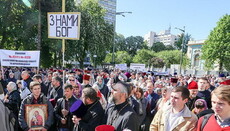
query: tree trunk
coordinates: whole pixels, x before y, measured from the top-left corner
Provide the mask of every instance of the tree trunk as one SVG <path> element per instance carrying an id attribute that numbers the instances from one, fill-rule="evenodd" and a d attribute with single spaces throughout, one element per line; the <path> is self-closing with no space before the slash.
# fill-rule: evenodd
<path id="1" fill-rule="evenodd" d="M 223 71 L 223 64 L 222 60 L 220 60 L 219 67 L 219 73 L 222 73 Z"/>
<path id="2" fill-rule="evenodd" d="M 57 52 L 55 50 L 54 55 L 54 67 L 57 67 Z"/>

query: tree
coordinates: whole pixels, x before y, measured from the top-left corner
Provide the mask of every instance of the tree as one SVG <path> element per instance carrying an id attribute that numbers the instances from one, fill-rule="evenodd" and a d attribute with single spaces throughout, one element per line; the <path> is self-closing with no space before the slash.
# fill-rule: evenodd
<path id="1" fill-rule="evenodd" d="M 184 34 L 181 34 L 178 40 L 178 41 L 175 42 L 174 45 L 176 49 L 181 50 L 182 48 L 182 43 L 184 46 L 183 47 L 183 52 L 186 53 L 187 51 L 187 45 L 189 40 L 190 40 L 191 37 L 192 36 L 187 33 L 185 36 L 185 38 L 183 38 L 184 36 Z M 184 45 L 183 42 L 182 41 L 184 40 Z"/>
<path id="2" fill-rule="evenodd" d="M 138 53 L 134 56 L 133 61 L 133 62 L 137 63 L 141 63 L 145 64 L 150 65 L 150 61 L 154 56 L 154 52 L 149 50 L 143 49 L 140 50 L 136 52 Z"/>
<path id="3" fill-rule="evenodd" d="M 132 59 L 129 53 L 125 51 L 120 51 L 116 52 L 115 58 L 115 62 L 118 64 L 121 64 L 126 63 L 128 65 L 131 63 Z"/>
<path id="4" fill-rule="evenodd" d="M 3 49 L 25 50 L 29 50 L 34 49 L 35 41 L 35 35 L 34 33 L 35 29 L 34 24 L 36 20 L 37 19 L 31 16 L 36 14 L 37 13 L 32 11 L 34 10 L 28 9 L 27 9 L 23 3 L 15 0 L 1 0 L 0 5 L 0 48 Z M 25 21 L 25 20 L 30 18 L 30 21 Z"/>
<path id="5" fill-rule="evenodd" d="M 163 63 L 164 62 L 166 67 L 169 68 L 170 68 L 170 65 L 173 64 L 180 64 L 181 52 L 182 51 L 176 50 L 173 50 L 169 51 L 163 51 L 156 53 L 156 57 L 163 59 Z M 184 68 L 187 64 L 188 65 L 189 60 L 188 59 L 184 54 L 183 57 L 183 61 L 182 65 Z"/>
<path id="6" fill-rule="evenodd" d="M 117 34 L 116 32 L 115 37 L 115 52 L 118 51 L 126 51 L 126 42 L 125 37 L 121 34 Z M 112 53 L 113 49 L 113 47 L 111 50 Z"/>
<path id="7" fill-rule="evenodd" d="M 158 68 L 163 68 L 165 64 L 163 59 L 158 57 L 154 57 L 149 61 L 151 61 L 150 66 L 152 66 Z"/>
<path id="8" fill-rule="evenodd" d="M 77 41 L 68 41 L 67 47 L 69 59 L 74 59 L 80 63 L 80 66 L 82 69 L 84 60 L 86 58 L 87 54 L 90 54 L 91 60 L 93 60 L 93 55 L 97 55 L 96 60 L 97 63 L 102 61 L 105 57 L 106 56 L 106 52 L 110 49 L 111 49 L 113 42 L 113 26 L 105 22 L 104 18 L 105 12 L 105 10 L 100 6 L 99 5 L 97 1 L 93 0 L 83 0 L 81 4 L 77 6 L 77 11 L 81 12 L 81 16 L 80 39 Z"/>
<path id="9" fill-rule="evenodd" d="M 151 48 L 151 50 L 156 51 L 154 52 L 159 52 L 165 50 L 166 49 L 165 45 L 161 42 L 156 42 L 155 44 L 154 42 Z"/>
<path id="10" fill-rule="evenodd" d="M 129 36 L 131 37 L 127 37 L 126 40 L 126 50 L 124 51 L 126 51 L 132 56 L 134 56 L 135 55 L 137 50 L 144 48 L 143 47 L 144 40 L 143 37 L 139 36 L 133 37 L 135 36 Z"/>
<path id="11" fill-rule="evenodd" d="M 119 51 L 115 53 L 115 63 L 117 64 L 121 64 L 126 63 L 128 65 L 132 62 L 132 58 L 131 57 L 128 53 L 129 52 L 123 51 Z M 112 53 L 108 53 L 110 54 L 107 54 L 104 60 L 105 63 L 110 63 L 112 60 Z"/>
<path id="12" fill-rule="evenodd" d="M 165 48 L 165 50 L 175 50 L 175 48 L 171 45 L 166 45 Z"/>
<path id="13" fill-rule="evenodd" d="M 229 71 L 230 67 L 229 63 L 230 55 L 230 15 L 226 14 L 217 22 L 217 25 L 210 33 L 202 48 L 202 54 L 201 58 L 205 60 L 205 66 L 208 68 L 213 68 L 213 64 L 216 62 L 220 63 L 219 64 L 219 71 L 222 72 L 224 67 Z"/>

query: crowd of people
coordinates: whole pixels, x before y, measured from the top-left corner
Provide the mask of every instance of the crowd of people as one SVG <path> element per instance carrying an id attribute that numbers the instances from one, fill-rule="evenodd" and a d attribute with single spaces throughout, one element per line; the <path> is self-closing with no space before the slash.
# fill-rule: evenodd
<path id="1" fill-rule="evenodd" d="M 105 127 L 106 130 L 127 131 L 191 131 L 230 130 L 230 78 L 221 73 L 217 78 L 213 75 L 206 75 L 199 77 L 188 75 L 157 76 L 152 72 L 121 71 L 117 69 L 112 70 L 104 69 L 100 70 L 88 69 L 83 70 L 79 69 L 69 69 L 61 70 L 52 68 L 50 69 L 41 69 L 38 71 L 34 68 L 6 68 L 0 72 L 0 119 L 7 118 L 8 113 L 4 113 L 8 109 L 15 119 L 15 124 L 9 124 L 7 120 L 0 124 L 3 130 L 28 131 L 36 130 L 43 131 L 98 131 Z"/>

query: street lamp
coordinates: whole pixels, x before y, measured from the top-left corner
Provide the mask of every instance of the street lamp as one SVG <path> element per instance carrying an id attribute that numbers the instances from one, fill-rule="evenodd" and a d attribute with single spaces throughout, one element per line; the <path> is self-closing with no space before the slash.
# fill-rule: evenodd
<path id="1" fill-rule="evenodd" d="M 116 31 L 115 33 L 116 23 L 116 15 L 120 15 L 124 17 L 125 17 L 125 14 L 130 14 L 133 12 L 116 12 L 115 15 L 114 28 L 114 39 L 113 46 L 112 59 L 112 64 L 115 65 L 115 53 L 114 55 L 115 51 L 115 39 Z"/>
<path id="2" fill-rule="evenodd" d="M 183 33 L 182 45 L 181 52 L 180 63 L 179 74 L 181 74 L 181 70 L 183 59 L 183 50 L 184 46 L 185 34 L 185 27 L 184 25 L 183 29 L 175 27 L 175 29 L 177 29 L 183 32 L 182 35 Z"/>
<path id="3" fill-rule="evenodd" d="M 93 55 L 94 59 L 94 67 L 96 70 L 96 59 L 97 55 Z"/>

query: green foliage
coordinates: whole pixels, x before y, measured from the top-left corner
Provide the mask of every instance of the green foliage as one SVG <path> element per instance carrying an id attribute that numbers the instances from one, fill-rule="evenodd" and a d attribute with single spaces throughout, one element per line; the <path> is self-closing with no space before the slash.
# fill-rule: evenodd
<path id="1" fill-rule="evenodd" d="M 178 40 L 178 41 L 175 42 L 174 45 L 176 49 L 181 50 L 182 48 L 182 43 L 184 39 L 184 43 L 183 46 L 184 44 L 183 48 L 183 52 L 186 53 L 187 51 L 187 46 L 189 39 L 190 41 L 191 35 L 187 34 L 186 34 L 184 38 L 184 34 L 181 34 L 181 35 Z"/>
<path id="2" fill-rule="evenodd" d="M 115 52 L 118 51 L 126 51 L 126 41 L 125 37 L 121 34 L 117 34 L 116 32 L 115 37 Z M 113 48 L 111 48 L 111 53 L 113 50 Z"/>
<path id="3" fill-rule="evenodd" d="M 123 51 L 119 51 L 114 54 L 115 56 L 115 63 L 118 64 L 122 64 L 126 63 L 128 65 L 132 62 L 132 58 L 131 57 L 128 53 L 129 52 Z M 105 58 L 103 62 L 107 63 L 111 63 L 112 61 L 112 53 L 108 53 Z"/>
<path id="4" fill-rule="evenodd" d="M 165 50 L 175 50 L 175 48 L 171 45 L 166 45 L 165 48 Z"/>
<path id="5" fill-rule="evenodd" d="M 134 56 L 136 53 L 136 51 L 143 48 L 143 42 L 144 44 L 143 40 L 144 41 L 143 37 L 139 36 L 133 37 L 135 36 L 129 36 L 131 37 L 127 37 L 126 39 L 126 43 L 125 47 L 126 45 L 126 50 L 124 51 L 126 51 L 132 56 Z"/>
<path id="6" fill-rule="evenodd" d="M 181 52 L 182 51 L 176 50 L 172 50 L 170 51 L 163 51 L 156 53 L 156 57 L 163 59 L 163 61 L 166 67 L 169 68 L 170 68 L 170 65 L 173 64 L 180 64 Z M 188 66 L 188 63 L 189 61 L 187 57 L 183 54 L 183 61 L 182 65 L 184 68 L 187 64 Z"/>
<path id="7" fill-rule="evenodd" d="M 80 40 L 76 41 L 68 41 L 67 48 L 68 59 L 74 59 L 79 62 L 81 67 L 83 67 L 83 63 L 85 58 L 87 55 L 87 53 L 90 54 L 91 60 L 94 60 L 93 55 L 97 55 L 96 59 L 96 63 L 99 63 L 105 59 L 106 53 L 111 47 L 113 42 L 113 26 L 105 22 L 104 18 L 105 12 L 105 10 L 94 0 L 84 0 L 79 6 L 78 4 L 77 10 L 82 13 L 81 14 L 81 19 L 80 36 Z"/>
<path id="8" fill-rule="evenodd" d="M 158 57 L 153 57 L 150 61 L 150 66 L 152 66 L 156 68 L 163 68 L 165 64 L 163 59 L 162 59 Z"/>
<path id="9" fill-rule="evenodd" d="M 3 49 L 23 50 L 30 50 L 35 48 L 35 40 L 36 34 L 32 33 L 36 30 L 35 26 L 36 22 L 34 22 L 36 18 L 31 17 L 37 13 L 30 9 L 27 9 L 21 2 L 14 0 L 1 0 L 0 5 L 0 48 Z M 30 18 L 32 22 L 25 21 Z"/>
<path id="10" fill-rule="evenodd" d="M 152 44 L 154 45 L 151 47 L 151 51 L 152 50 L 156 52 L 159 52 L 165 50 L 166 50 L 166 49 L 165 45 L 161 42 L 157 42 Z"/>
<path id="11" fill-rule="evenodd" d="M 205 64 L 206 68 L 211 69 L 213 68 L 213 64 L 216 62 L 220 63 L 219 64 L 219 70 L 220 72 L 223 71 L 223 67 L 225 67 L 229 72 L 230 70 L 230 66 L 229 62 L 230 56 L 230 15 L 225 14 L 217 23 L 217 25 L 210 33 L 202 48 L 202 54 L 201 58 L 205 60 Z"/>
<path id="12" fill-rule="evenodd" d="M 128 52 L 123 51 L 120 51 L 116 52 L 115 56 L 115 60 L 116 64 L 122 64 L 126 63 L 128 66 L 132 61 L 132 59 Z"/>
<path id="13" fill-rule="evenodd" d="M 136 52 L 138 53 L 134 56 L 133 61 L 133 62 L 138 63 L 149 64 L 152 57 L 153 59 L 154 55 L 154 52 L 146 49 L 142 49 Z"/>
<path id="14" fill-rule="evenodd" d="M 111 63 L 112 61 L 112 53 L 108 53 L 105 58 L 103 62 L 106 63 Z"/>

